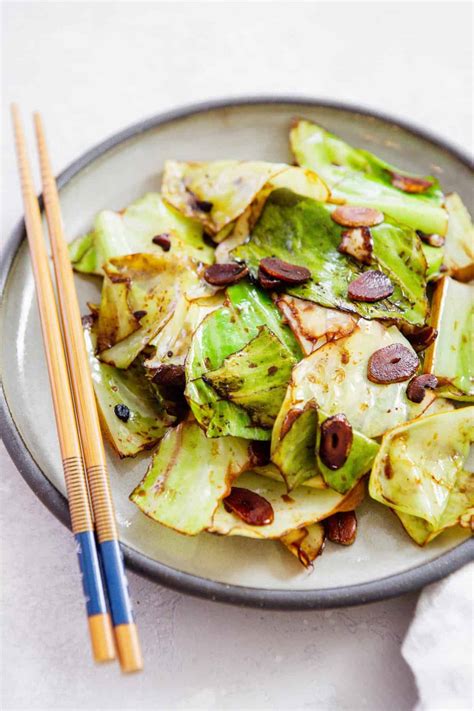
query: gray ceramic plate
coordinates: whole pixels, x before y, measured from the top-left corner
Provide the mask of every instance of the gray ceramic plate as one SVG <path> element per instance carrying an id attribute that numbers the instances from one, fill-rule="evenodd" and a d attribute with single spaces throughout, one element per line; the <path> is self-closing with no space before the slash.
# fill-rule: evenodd
<path id="1" fill-rule="evenodd" d="M 426 548 L 418 548 L 403 532 L 395 517 L 385 508 L 369 501 L 360 510 L 359 536 L 351 548 L 329 545 L 310 574 L 277 543 L 210 536 L 184 537 L 150 521 L 130 503 L 127 496 L 145 472 L 149 455 L 122 462 L 109 452 L 110 471 L 120 534 L 129 567 L 169 587 L 218 600 L 254 606 L 295 609 L 358 604 L 400 594 L 440 578 L 472 558 L 472 544 L 459 531 L 449 530 Z M 472 193 L 472 171 L 463 155 L 417 129 L 353 108 L 299 98 L 236 100 L 196 106 L 150 119 L 126 130 L 86 153 L 58 178 L 67 235 L 72 238 L 88 230 L 96 212 L 105 207 L 119 209 L 148 190 L 159 190 L 161 166 L 166 158 L 205 160 L 227 158 L 291 161 L 288 146 L 288 125 L 296 114 L 315 120 L 359 146 L 363 146 L 407 170 L 438 175 L 447 191 L 457 190 L 468 203 Z M 1 360 L 4 394 L 2 400 L 4 441 L 23 476 L 47 507 L 66 524 L 68 516 L 32 277 L 23 224 L 18 225 L 4 256 L 2 275 L 5 283 L 2 313 Z M 96 279 L 79 277 L 77 283 L 81 304 L 97 298 L 98 288 Z"/>

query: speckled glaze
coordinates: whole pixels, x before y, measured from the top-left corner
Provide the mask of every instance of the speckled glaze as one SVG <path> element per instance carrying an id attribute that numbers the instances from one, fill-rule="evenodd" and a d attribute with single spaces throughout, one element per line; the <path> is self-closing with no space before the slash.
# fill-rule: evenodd
<path id="1" fill-rule="evenodd" d="M 426 548 L 420 548 L 409 540 L 395 517 L 386 508 L 367 500 L 359 511 L 359 536 L 350 549 L 329 544 L 310 574 L 277 543 L 210 536 L 185 537 L 150 521 L 128 499 L 128 495 L 144 474 L 150 454 L 121 462 L 109 451 L 109 463 L 119 529 L 126 561 L 133 569 L 168 586 L 205 597 L 245 605 L 293 609 L 357 604 L 400 594 L 444 576 L 473 557 L 473 545 L 461 531 L 447 531 Z M 163 161 L 168 158 L 204 160 L 228 158 L 292 161 L 288 146 L 288 125 L 295 115 L 311 118 L 355 144 L 369 149 L 406 170 L 438 175 L 446 191 L 457 190 L 469 206 L 473 193 L 472 168 L 460 153 L 423 133 L 380 116 L 368 115 L 359 109 L 303 99 L 285 98 L 231 101 L 191 107 L 135 125 L 88 152 L 62 174 L 59 181 L 66 233 L 70 239 L 88 230 L 96 212 L 106 207 L 118 210 L 148 190 L 159 190 Z M 32 277 L 22 222 L 12 236 L 3 263 L 4 296 L 2 310 L 1 363 L 3 378 L 2 435 L 23 477 L 54 514 L 67 524 L 68 516 Z M 79 275 L 77 285 L 81 304 L 98 299 L 99 279 Z"/>

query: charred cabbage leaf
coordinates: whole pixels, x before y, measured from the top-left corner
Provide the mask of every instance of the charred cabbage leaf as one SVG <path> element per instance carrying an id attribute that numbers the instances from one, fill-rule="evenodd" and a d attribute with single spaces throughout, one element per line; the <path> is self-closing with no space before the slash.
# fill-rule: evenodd
<path id="1" fill-rule="evenodd" d="M 98 340 L 101 360 L 120 368 L 127 368 L 141 351 L 166 323 L 183 294 L 196 283 L 198 278 L 191 262 L 178 261 L 167 255 L 133 254 L 111 259 L 104 266 L 103 298 L 100 305 L 98 327 Z"/>
<path id="2" fill-rule="evenodd" d="M 368 360 L 375 351 L 394 343 L 400 343 L 410 349 L 410 345 L 395 326 L 386 329 L 380 322 L 360 319 L 351 335 L 326 344 L 297 364 L 294 369 L 289 387 L 289 403 L 301 404 L 314 399 L 324 415 L 331 416 L 340 413 L 345 414 L 353 429 L 371 439 L 381 436 L 385 431 L 421 414 L 436 396 L 428 390 L 421 404 L 412 403 L 406 396 L 406 382 L 383 384 L 372 383 L 367 377 Z"/>
<path id="3" fill-rule="evenodd" d="M 305 568 L 311 568 L 316 558 L 323 553 L 325 541 L 325 532 L 324 525 L 320 523 L 315 523 L 308 527 L 298 529 L 291 531 L 280 539 L 282 544 L 296 557 Z"/>
<path id="4" fill-rule="evenodd" d="M 465 462 L 474 439 L 474 407 L 466 407 L 454 411 L 441 413 L 419 418 L 395 428 L 385 435 L 371 472 L 369 490 L 371 497 L 405 515 L 422 519 L 427 525 L 428 539 L 447 526 L 454 525 L 474 504 L 474 476 L 464 471 Z M 409 529 L 415 532 L 411 519 L 405 519 Z M 415 540 L 421 541 L 421 534 L 418 526 Z"/>
<path id="5" fill-rule="evenodd" d="M 433 176 L 422 177 L 432 184 L 429 188 L 418 194 L 409 194 L 399 189 L 392 184 L 393 175 L 410 175 L 389 164 L 367 151 L 354 148 L 316 124 L 301 119 L 293 125 L 290 134 L 290 139 L 292 150 L 298 164 L 315 171 L 329 186 L 334 201 L 370 207 L 375 207 L 399 222 L 429 234 L 446 234 L 448 218 L 443 206 L 444 197 L 437 181 Z"/>
<path id="6" fill-rule="evenodd" d="M 169 237 L 170 246 L 169 254 L 178 259 L 184 257 L 208 264 L 214 262 L 213 249 L 204 243 L 201 223 L 189 219 L 163 201 L 159 193 L 148 193 L 122 211 L 118 212 L 107 210 L 100 212 L 95 219 L 93 231 L 73 241 L 69 246 L 71 260 L 76 271 L 87 273 L 102 274 L 102 267 L 105 262 L 114 257 L 138 253 L 148 253 L 163 254 L 163 248 L 152 241 L 155 236 L 165 234 Z"/>
<path id="7" fill-rule="evenodd" d="M 374 265 L 388 276 L 394 287 L 393 295 L 374 303 L 359 302 L 348 299 L 348 284 L 364 270 L 362 265 L 338 250 L 344 228 L 331 219 L 333 206 L 300 196 L 285 189 L 280 189 L 271 193 L 248 242 L 231 251 L 234 258 L 247 264 L 253 276 L 257 276 L 259 264 L 263 258 L 273 256 L 288 262 L 309 268 L 312 278 L 304 284 L 286 289 L 289 294 L 329 307 L 358 314 L 368 319 L 377 318 L 399 320 L 421 326 L 425 321 L 428 309 L 426 293 L 426 263 L 419 238 L 411 228 L 387 221 L 370 229 L 374 245 Z"/>
<path id="8" fill-rule="evenodd" d="M 267 326 L 260 326 L 257 335 L 239 351 L 225 358 L 221 367 L 207 373 L 204 377 L 205 382 L 212 386 L 221 398 L 228 400 L 245 409 L 250 415 L 252 422 L 263 427 L 271 427 L 278 413 L 286 392 L 292 369 L 297 360 Z"/>
<path id="9" fill-rule="evenodd" d="M 229 492 L 233 479 L 249 465 L 248 441 L 231 437 L 208 439 L 202 429 L 194 422 L 183 422 L 175 428 L 169 430 L 163 438 L 143 480 L 132 492 L 130 498 L 148 517 L 183 534 L 196 535 L 208 527 L 218 504 Z"/>
<path id="10" fill-rule="evenodd" d="M 209 162 L 181 162 L 168 160 L 165 164 L 162 187 L 163 197 L 172 205 L 187 217 L 200 220 L 208 232 L 214 234 L 241 215 L 270 177 L 285 169 L 285 165 L 253 161 L 224 160 Z"/>
<path id="11" fill-rule="evenodd" d="M 132 284 L 128 278 L 122 281 L 118 279 L 114 264 L 109 264 L 109 273 L 106 272 L 102 286 L 101 297 L 98 315 L 97 334 L 98 332 L 97 347 L 99 352 L 106 350 L 127 337 L 140 328 L 140 320 L 134 315 L 133 302 L 130 292 Z"/>
<path id="12" fill-rule="evenodd" d="M 279 539 L 295 529 L 306 527 L 323 519 L 338 511 L 354 508 L 362 499 L 364 495 L 364 487 L 358 485 L 357 489 L 344 496 L 330 489 L 318 489 L 307 487 L 298 487 L 288 496 L 285 484 L 259 475 L 249 471 L 240 475 L 234 485 L 255 492 L 268 501 L 272 506 L 274 513 L 273 523 L 262 526 L 254 526 L 247 524 L 232 513 L 227 512 L 223 504 L 219 504 L 212 519 L 212 523 L 208 531 L 224 535 L 238 535 L 252 538 L 269 539 Z"/>
<path id="13" fill-rule="evenodd" d="M 167 161 L 165 165 L 162 188 L 164 198 L 183 214 L 201 222 L 209 233 L 213 235 L 220 233 L 216 240 L 220 242 L 232 232 L 231 223 L 238 218 L 256 201 L 258 213 L 263 201 L 258 199 L 259 193 L 266 187 L 265 194 L 274 186 L 292 186 L 320 200 L 327 200 L 328 190 L 319 177 L 310 171 L 285 165 L 255 161 L 222 160 L 210 162 L 189 162 Z M 254 205 L 249 217 L 256 212 Z"/>
<path id="14" fill-rule="evenodd" d="M 259 327 L 266 326 L 279 341 L 288 358 L 298 359 L 300 355 L 299 347 L 290 329 L 284 325 L 278 310 L 267 295 L 247 282 L 242 282 L 227 289 L 228 305 L 213 312 L 205 318 L 194 334 L 186 361 L 186 395 L 192 411 L 198 421 L 205 429 L 209 438 L 230 435 L 258 440 L 270 439 L 271 433 L 269 429 L 254 425 L 249 411 L 229 400 L 223 399 L 213 387 L 204 379 L 210 372 L 221 368 L 226 358 L 240 351 L 259 334 Z"/>
<path id="15" fill-rule="evenodd" d="M 145 362 L 145 366 L 150 369 L 157 368 L 164 363 L 176 365 L 184 365 L 193 334 L 205 317 L 223 305 L 223 295 L 221 291 L 216 295 L 191 301 L 187 295 L 182 295 L 178 301 L 169 320 L 153 339 L 149 342 L 149 347 L 155 349 L 153 354 Z"/>
<path id="16" fill-rule="evenodd" d="M 474 285 L 461 283 L 449 277 L 445 277 L 437 284 L 432 306 L 432 325 L 438 330 L 438 336 L 427 352 L 424 367 L 425 371 L 435 374 L 440 384 L 439 392 L 448 397 L 461 400 L 474 400 Z"/>
<path id="17" fill-rule="evenodd" d="M 114 367 L 100 362 L 95 356 L 96 337 L 93 330 L 86 329 L 84 333 L 93 383 L 103 429 L 108 439 L 121 457 L 133 456 L 155 445 L 164 434 L 167 428 L 174 423 L 174 418 L 166 412 L 165 405 L 150 381 L 145 376 L 145 372 L 142 366 L 135 364 L 125 372 Z M 128 418 L 125 422 L 116 415 L 115 410 L 118 405 L 125 406 L 128 410 Z"/>
<path id="18" fill-rule="evenodd" d="M 292 330 L 299 343 L 304 355 L 308 355 L 325 343 L 350 334 L 354 329 L 358 319 L 345 312 L 320 306 L 313 302 L 285 294 L 277 297 L 275 303 Z"/>
<path id="19" fill-rule="evenodd" d="M 454 193 L 447 196 L 446 201 L 446 206 L 449 216 L 449 220 L 444 249 L 444 263 L 449 272 L 458 280 L 467 282 L 474 279 L 474 228 L 470 215 L 458 194 Z"/>

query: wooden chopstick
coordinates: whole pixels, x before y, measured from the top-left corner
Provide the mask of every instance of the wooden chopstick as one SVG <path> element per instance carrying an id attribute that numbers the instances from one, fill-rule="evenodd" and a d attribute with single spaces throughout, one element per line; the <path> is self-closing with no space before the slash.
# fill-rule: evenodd
<path id="1" fill-rule="evenodd" d="M 87 356 L 72 268 L 70 263 L 67 246 L 64 236 L 58 191 L 51 167 L 41 117 L 37 112 L 34 119 L 43 187 L 43 194 L 55 272 L 61 319 L 73 394 L 97 535 L 110 606 L 118 654 L 122 670 L 126 672 L 140 671 L 143 667 L 142 656 L 136 626 L 134 621 L 117 530 L 105 454 L 95 396 Z"/>
<path id="2" fill-rule="evenodd" d="M 44 239 L 40 212 L 29 165 L 24 134 L 18 108 L 13 104 L 12 114 L 19 171 L 25 211 L 25 218 L 46 357 L 69 505 L 72 529 L 75 537 L 84 590 L 94 661 L 101 662 L 116 659 L 110 617 L 108 611 L 96 544 L 81 450 L 61 331 Z"/>

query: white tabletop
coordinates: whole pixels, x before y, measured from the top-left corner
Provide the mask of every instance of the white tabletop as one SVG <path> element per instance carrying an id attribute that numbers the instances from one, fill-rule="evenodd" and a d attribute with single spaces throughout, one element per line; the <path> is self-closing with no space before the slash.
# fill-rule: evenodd
<path id="1" fill-rule="evenodd" d="M 470 69 L 470 8 L 468 3 L 160 3 L 19 3 L 4 4 L 4 151 L 2 241 L 22 214 L 7 109 L 9 101 L 18 100 L 25 113 L 40 107 L 51 139 L 53 163 L 57 172 L 90 146 L 138 119 L 184 103 L 225 96 L 256 94 L 300 94 L 357 103 L 413 121 L 465 148 L 471 148 Z M 292 613 L 240 609 L 184 596 L 133 575 L 128 575 L 146 660 L 144 674 L 122 679 L 117 667 L 94 668 L 90 660 L 82 600 L 72 537 L 32 494 L 2 447 L 0 459 L 3 522 L 2 709 L 237 709 L 410 710 L 416 702 L 416 688 L 411 672 L 400 655 L 400 645 L 414 612 L 417 596 L 413 594 L 394 600 L 351 609 Z"/>

